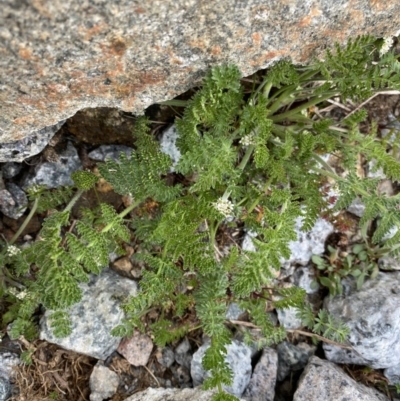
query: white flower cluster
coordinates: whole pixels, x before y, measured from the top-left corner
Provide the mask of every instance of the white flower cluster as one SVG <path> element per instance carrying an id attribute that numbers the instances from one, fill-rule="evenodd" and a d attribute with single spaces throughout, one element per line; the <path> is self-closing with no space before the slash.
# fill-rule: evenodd
<path id="1" fill-rule="evenodd" d="M 381 56 L 385 54 L 390 50 L 393 45 L 393 39 L 390 35 L 389 37 L 385 37 L 382 45 L 380 50 L 380 54 Z"/>
<path id="2" fill-rule="evenodd" d="M 218 211 L 226 217 L 232 216 L 234 208 L 234 204 L 228 200 L 225 200 L 221 198 L 217 200 L 219 201 L 213 203 L 213 205 L 217 211 Z"/>
<path id="3" fill-rule="evenodd" d="M 38 194 L 43 191 L 43 187 L 37 184 L 35 184 L 29 188 L 29 191 L 33 196 Z"/>
<path id="4" fill-rule="evenodd" d="M 27 294 L 27 291 L 24 290 L 20 292 L 16 295 L 17 298 L 21 300 L 25 298 Z"/>
<path id="5" fill-rule="evenodd" d="M 241 138 L 242 139 L 238 142 L 243 146 L 247 146 L 254 145 L 254 136 L 252 134 L 248 134 Z"/>
<path id="6" fill-rule="evenodd" d="M 22 251 L 19 248 L 13 245 L 9 245 L 11 246 L 8 246 L 7 251 L 7 255 L 10 257 L 14 256 L 20 253 Z"/>
<path id="7" fill-rule="evenodd" d="M 27 291 L 25 290 L 18 292 L 15 287 L 10 287 L 9 289 L 8 287 L 8 292 L 12 295 L 13 295 L 17 298 L 21 300 L 25 298 L 27 294 Z"/>

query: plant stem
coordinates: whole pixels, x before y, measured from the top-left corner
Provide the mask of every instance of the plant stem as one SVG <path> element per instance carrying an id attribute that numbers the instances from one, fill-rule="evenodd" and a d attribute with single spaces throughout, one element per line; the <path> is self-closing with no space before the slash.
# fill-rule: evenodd
<path id="1" fill-rule="evenodd" d="M 268 110 L 270 115 L 274 113 L 279 109 L 285 105 L 288 98 L 292 101 L 293 99 L 292 95 L 294 94 L 296 87 L 296 85 L 291 85 L 288 87 L 282 88 L 282 89 L 272 96 L 270 97 L 269 101 L 270 101 L 267 107 Z M 273 103 L 271 101 L 275 99 L 276 99 Z"/>
<path id="2" fill-rule="evenodd" d="M 209 226 L 210 237 L 210 241 L 211 247 L 214 247 L 216 245 L 215 240 L 216 235 L 219 225 L 219 223 L 218 222 L 214 222 L 216 223 Z"/>
<path id="3" fill-rule="evenodd" d="M 12 238 L 9 243 L 9 245 L 13 245 L 24 230 L 27 226 L 31 220 L 37 209 L 40 197 L 39 195 L 38 198 L 36 198 L 30 212 L 26 218 L 23 223 L 15 234 Z"/>
<path id="4" fill-rule="evenodd" d="M 323 175 L 330 177 L 337 181 L 346 182 L 346 180 L 333 173 L 326 170 L 315 167 L 311 167 L 310 170 L 312 170 Z M 352 188 L 356 192 L 358 192 L 358 194 L 369 198 L 370 194 L 362 188 L 357 185 L 353 185 Z M 387 213 L 388 211 L 386 207 L 381 204 L 378 203 L 377 205 L 379 209 L 382 213 Z"/>
<path id="5" fill-rule="evenodd" d="M 2 276 L 4 280 L 15 287 L 22 289 L 23 289 L 27 288 L 22 284 L 16 281 L 9 277 L 10 276 L 11 276 L 10 274 L 4 266 L 3 271 L 7 274 L 0 276 L 1 278 Z"/>
<path id="6" fill-rule="evenodd" d="M 292 99 L 291 96 L 299 93 L 311 90 L 314 92 L 315 88 L 303 88 L 302 86 L 300 90 L 296 90 L 298 86 L 304 85 L 309 83 L 308 80 L 310 80 L 313 76 L 317 74 L 317 70 L 305 71 L 300 77 L 299 75 L 299 82 L 288 86 L 284 86 L 283 88 L 278 90 L 274 95 L 269 98 L 269 103 L 271 106 L 267 107 L 270 111 L 271 115 L 280 108 L 285 105 L 286 99 L 288 98 Z M 296 97 L 297 101 L 299 98 L 297 95 Z M 276 99 L 274 103 L 271 102 Z"/>
<path id="7" fill-rule="evenodd" d="M 140 199 L 133 203 L 118 215 L 118 216 L 122 218 L 126 216 L 127 214 L 139 205 L 139 204 L 143 202 L 144 201 Z M 107 232 L 112 228 L 113 224 L 114 223 L 108 223 L 101 231 L 102 233 Z M 89 245 L 90 247 L 90 244 Z"/>
<path id="8" fill-rule="evenodd" d="M 255 208 L 258 204 L 260 200 L 262 195 L 256 199 L 250 207 L 247 212 L 250 214 Z M 267 181 L 263 187 L 262 191 L 263 193 L 267 190 L 270 185 L 272 181 L 272 177 L 270 177 Z"/>
<path id="9" fill-rule="evenodd" d="M 335 180 L 336 181 L 341 181 L 341 182 L 345 181 L 343 178 L 332 172 L 316 167 L 311 167 L 310 170 L 331 178 Z M 365 194 L 369 195 L 367 194 L 364 190 Z"/>
<path id="10" fill-rule="evenodd" d="M 335 174 L 334 170 L 329 166 L 329 164 L 324 161 L 318 154 L 314 153 L 314 155 L 313 156 L 316 161 L 324 167 L 326 168 L 326 170 L 333 174 Z"/>
<path id="11" fill-rule="evenodd" d="M 80 189 L 79 189 L 74 196 L 70 201 L 66 207 L 65 206 L 64 212 L 67 211 L 71 211 L 72 207 L 73 207 L 80 197 L 85 191 L 86 190 Z"/>
<path id="12" fill-rule="evenodd" d="M 122 218 L 126 216 L 129 212 L 136 208 L 139 204 L 143 202 L 144 201 L 140 199 L 133 203 L 118 215 Z"/>
<path id="13" fill-rule="evenodd" d="M 263 93 L 263 95 L 267 98 L 268 98 L 270 91 L 272 87 L 272 82 L 267 82 L 267 83 L 264 88 Z"/>
<path id="14" fill-rule="evenodd" d="M 143 200 L 138 200 L 124 210 L 123 212 L 119 213 L 119 215 L 118 216 L 122 218 L 126 216 L 129 212 L 138 206 L 142 201 Z M 99 232 L 104 233 L 105 233 L 109 231 L 113 226 L 114 225 L 113 223 L 109 223 Z M 90 248 L 94 245 L 96 241 L 91 241 L 87 246 L 87 248 Z M 80 259 L 82 258 L 78 258 L 78 262 Z"/>
<path id="15" fill-rule="evenodd" d="M 298 107 L 277 115 L 271 116 L 269 116 L 270 119 L 275 122 L 280 122 L 290 118 L 291 117 L 310 107 L 322 102 L 338 94 L 336 91 L 331 91 L 329 92 L 323 96 L 314 98 Z"/>
<path id="16" fill-rule="evenodd" d="M 310 337 L 314 337 L 320 340 L 329 344 L 335 345 L 342 348 L 351 350 L 354 349 L 350 346 L 345 345 L 328 339 L 324 337 L 317 334 L 312 333 L 301 330 L 293 329 L 286 329 L 285 331 L 289 333 L 295 333 Z M 256 330 L 261 330 L 261 327 L 258 326 L 250 322 L 235 320 L 226 320 L 229 322 L 235 325 L 239 325 L 252 328 Z"/>
<path id="17" fill-rule="evenodd" d="M 254 145 L 249 145 L 243 158 L 241 162 L 238 167 L 239 170 L 244 170 L 244 169 L 248 162 L 253 151 L 255 147 Z"/>

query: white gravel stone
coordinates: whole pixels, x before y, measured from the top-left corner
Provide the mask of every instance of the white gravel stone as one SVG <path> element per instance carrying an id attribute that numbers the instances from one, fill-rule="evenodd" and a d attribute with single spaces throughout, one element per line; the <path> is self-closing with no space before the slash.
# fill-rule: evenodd
<path id="1" fill-rule="evenodd" d="M 251 231 L 247 231 L 245 235 L 242 242 L 242 250 L 244 251 L 255 252 L 256 250 L 256 248 L 252 240 L 252 238 L 256 237 L 256 233 L 255 233 Z"/>
<path id="2" fill-rule="evenodd" d="M 374 160 L 372 160 L 368 162 L 367 169 L 367 177 L 370 178 L 374 178 L 385 179 L 387 178 L 383 171 L 384 170 L 380 167 L 381 168 L 376 168 L 376 161 Z"/>
<path id="3" fill-rule="evenodd" d="M 313 254 L 319 255 L 323 253 L 326 238 L 334 231 L 333 225 L 329 222 L 321 218 L 318 218 L 314 226 L 310 231 L 306 232 L 301 231 L 302 223 L 303 219 L 299 216 L 296 220 L 296 224 L 297 240 L 289 242 L 289 247 L 291 251 L 291 257 L 287 260 L 282 260 L 283 264 L 299 264 L 305 266 L 310 260 Z"/>
<path id="4" fill-rule="evenodd" d="M 226 319 L 231 320 L 238 320 L 238 318 L 246 311 L 242 309 L 241 309 L 237 303 L 232 303 L 230 304 L 229 305 L 226 314 Z"/>
<path id="5" fill-rule="evenodd" d="M 169 347 L 165 347 L 163 348 L 158 348 L 156 353 L 157 361 L 163 366 L 169 368 L 175 361 L 174 351 Z"/>
<path id="6" fill-rule="evenodd" d="M 0 401 L 4 401 L 8 400 L 12 392 L 12 386 L 10 380 L 13 376 L 13 368 L 20 364 L 21 361 L 18 355 L 11 352 L 2 352 L 0 355 Z"/>
<path id="7" fill-rule="evenodd" d="M 223 386 L 224 390 L 231 394 L 235 395 L 237 397 L 241 397 L 244 391 L 248 385 L 250 380 L 252 370 L 251 363 L 251 349 L 247 346 L 233 339 L 232 343 L 227 346 L 227 351 L 226 360 L 233 373 L 233 383 L 229 386 Z M 191 365 L 191 373 L 193 381 L 193 385 L 196 386 L 200 385 L 209 375 L 204 369 L 201 362 L 206 351 L 210 345 L 209 343 L 205 343 L 194 353 Z"/>
<path id="8" fill-rule="evenodd" d="M 358 197 L 354 199 L 347 209 L 347 211 L 355 215 L 356 216 L 361 218 L 363 216 L 365 209 L 365 205 L 360 198 L 359 199 Z"/>
<path id="9" fill-rule="evenodd" d="M 13 142 L 0 144 L 0 163 L 5 162 L 21 162 L 30 157 L 39 153 L 44 149 L 51 139 L 59 130 L 65 122 L 65 119 L 57 123 L 32 132 L 30 135 L 20 140 Z"/>
<path id="10" fill-rule="evenodd" d="M 319 286 L 316 282 L 316 272 L 313 266 L 300 266 L 295 269 L 293 274 L 290 279 L 293 284 L 305 290 L 307 294 L 316 294 L 319 290 Z M 314 287 L 314 282 L 316 284 Z"/>
<path id="11" fill-rule="evenodd" d="M 393 256 L 385 255 L 378 259 L 378 264 L 380 269 L 386 271 L 400 270 L 400 261 L 398 257 L 397 256 Z"/>
<path id="12" fill-rule="evenodd" d="M 367 280 L 358 292 L 351 288 L 346 296 L 326 297 L 324 304 L 329 313 L 343 321 L 350 328 L 349 342 L 355 352 L 324 343 L 323 347 L 327 358 L 331 361 L 338 363 L 358 363 L 367 365 L 376 369 L 389 368 L 400 364 L 400 272 L 392 272 L 388 273 L 379 273 L 375 280 Z"/>
<path id="13" fill-rule="evenodd" d="M 91 392 L 90 397 L 90 401 L 102 401 L 111 397 L 115 394 L 118 388 L 119 382 L 119 378 L 117 374 L 106 366 L 104 366 L 102 361 L 99 361 L 94 368 L 92 372 L 90 377 L 89 384 Z"/>
<path id="14" fill-rule="evenodd" d="M 299 318 L 297 316 L 298 309 L 293 307 L 288 307 L 290 308 L 280 309 L 276 309 L 277 315 L 278 315 L 278 319 L 280 323 L 284 328 L 288 330 L 293 329 L 297 329 L 301 327 L 302 327 L 302 320 Z"/>
<path id="15" fill-rule="evenodd" d="M 181 154 L 179 150 L 176 145 L 176 142 L 179 136 L 176 128 L 175 123 L 166 129 L 163 133 L 160 139 L 160 143 L 161 151 L 171 157 L 173 164 L 171 171 L 174 171 L 174 168 L 180 159 L 181 158 Z"/>

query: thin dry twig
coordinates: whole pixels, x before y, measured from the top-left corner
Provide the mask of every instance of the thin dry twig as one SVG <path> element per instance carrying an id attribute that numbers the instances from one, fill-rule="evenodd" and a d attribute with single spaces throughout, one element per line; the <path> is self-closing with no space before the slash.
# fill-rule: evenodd
<path id="1" fill-rule="evenodd" d="M 218 262 L 219 262 L 222 257 L 223 259 L 223 255 L 218 248 L 217 245 L 214 245 L 214 248 Z"/>
<path id="2" fill-rule="evenodd" d="M 342 103 L 334 101 L 335 100 L 328 99 L 327 102 L 328 102 L 347 111 L 350 112 L 351 112 L 351 109 L 342 104 Z"/>
<path id="3" fill-rule="evenodd" d="M 344 345 L 328 339 L 322 336 L 304 331 L 295 329 L 287 329 L 289 330 L 285 330 L 289 333 L 298 334 L 310 337 L 314 337 L 326 343 L 330 344 L 346 349 L 352 350 L 353 348 L 350 346 Z M 255 325 L 252 323 L 243 321 L 235 320 L 228 320 L 233 324 L 235 324 L 239 325 L 253 328 L 257 330 L 261 330 L 260 326 Z"/>
<path id="4" fill-rule="evenodd" d="M 298 334 L 310 337 L 314 337 L 326 343 L 334 345 L 345 349 L 352 350 L 354 349 L 350 346 L 344 345 L 328 339 L 322 336 L 312 333 L 311 333 L 296 329 L 288 329 L 287 332 L 291 333 Z"/>
<path id="5" fill-rule="evenodd" d="M 143 366 L 147 371 L 153 378 L 159 387 L 161 386 L 158 380 L 154 374 L 146 367 L 148 366 L 143 365 Z"/>
<path id="6" fill-rule="evenodd" d="M 76 223 L 77 225 L 77 220 L 75 219 L 74 219 L 68 231 L 68 233 L 70 233 L 74 230 Z M 67 236 L 65 236 L 61 244 L 62 248 L 65 244 L 67 239 Z"/>
<path id="7" fill-rule="evenodd" d="M 379 95 L 400 95 L 400 91 L 396 90 L 392 90 L 388 91 L 383 91 L 377 92 L 369 98 L 363 102 L 348 114 L 346 117 L 347 118 L 356 112 L 373 99 Z"/>

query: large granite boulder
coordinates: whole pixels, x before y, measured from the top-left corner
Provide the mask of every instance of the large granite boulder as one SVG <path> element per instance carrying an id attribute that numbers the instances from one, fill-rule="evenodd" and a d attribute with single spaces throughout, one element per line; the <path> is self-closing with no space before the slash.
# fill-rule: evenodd
<path id="1" fill-rule="evenodd" d="M 369 33 L 378 36 L 394 35 L 399 28 L 396 16 L 400 14 L 400 3 L 396 0 L 313 0 L 305 2 L 300 0 L 221 0 L 217 2 L 212 0 L 161 0 L 144 2 L 127 0 L 114 1 L 11 0 L 0 0 L 0 161 L 19 161 L 40 151 L 43 144 L 41 138 L 55 132 L 53 126 L 84 108 L 113 107 L 139 114 L 150 104 L 172 98 L 198 83 L 212 64 L 236 63 L 244 76 L 248 75 L 281 58 L 290 58 L 297 63 L 303 63 L 336 41 L 344 43 L 347 38 Z"/>

